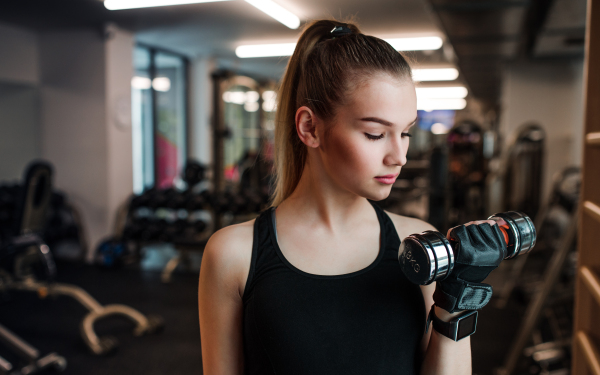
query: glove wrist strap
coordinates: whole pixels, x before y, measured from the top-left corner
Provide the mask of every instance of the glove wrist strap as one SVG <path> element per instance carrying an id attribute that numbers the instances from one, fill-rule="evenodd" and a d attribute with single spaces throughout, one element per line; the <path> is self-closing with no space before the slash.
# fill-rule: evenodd
<path id="1" fill-rule="evenodd" d="M 457 280 L 460 281 L 458 293 L 452 293 L 456 295 L 451 295 L 447 293 L 438 285 L 434 293 L 433 297 L 436 305 L 451 313 L 459 311 L 470 310 L 478 310 L 484 307 L 491 299 L 493 290 L 491 286 L 486 284 L 470 282 L 462 280 Z"/>

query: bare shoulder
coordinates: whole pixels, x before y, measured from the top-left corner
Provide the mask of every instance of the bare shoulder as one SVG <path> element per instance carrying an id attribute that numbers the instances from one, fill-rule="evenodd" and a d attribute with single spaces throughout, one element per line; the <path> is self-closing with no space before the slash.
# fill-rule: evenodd
<path id="1" fill-rule="evenodd" d="M 234 256 L 240 251 L 236 251 L 240 246 L 243 247 L 248 244 L 252 245 L 254 224 L 255 220 L 251 220 L 249 221 L 225 227 L 212 234 L 206 246 L 207 249 L 211 249 L 218 248 L 220 253 L 228 253 L 225 255 Z"/>
<path id="2" fill-rule="evenodd" d="M 243 290 L 250 266 L 252 253 L 254 225 L 255 219 L 242 223 L 228 226 L 221 229 L 214 233 L 210 238 L 204 250 L 202 261 L 201 273 L 205 271 L 210 274 L 240 291 L 240 295 Z"/>
<path id="3" fill-rule="evenodd" d="M 432 225 L 422 220 L 405 216 L 400 215 L 385 211 L 388 215 L 394 224 L 396 230 L 401 240 L 411 234 L 418 233 L 422 232 L 426 230 L 437 230 Z"/>

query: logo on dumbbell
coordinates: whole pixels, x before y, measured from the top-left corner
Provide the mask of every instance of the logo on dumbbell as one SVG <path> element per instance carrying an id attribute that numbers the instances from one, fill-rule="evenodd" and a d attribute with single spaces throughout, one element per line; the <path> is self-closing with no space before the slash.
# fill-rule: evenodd
<path id="1" fill-rule="evenodd" d="M 409 263 L 412 267 L 416 274 L 417 273 L 420 271 L 420 266 L 417 262 L 412 256 L 412 252 L 409 250 L 404 253 L 404 257 L 403 262 L 404 263 L 408 260 Z"/>

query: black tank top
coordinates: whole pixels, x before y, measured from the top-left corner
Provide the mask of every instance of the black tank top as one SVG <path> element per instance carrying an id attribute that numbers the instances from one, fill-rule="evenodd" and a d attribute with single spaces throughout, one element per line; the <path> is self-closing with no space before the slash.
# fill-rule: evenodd
<path id="1" fill-rule="evenodd" d="M 425 312 L 424 301 L 419 286 L 409 282 L 401 271 L 397 258 L 400 241 L 391 218 L 380 208 L 374 204 L 381 230 L 380 251 L 375 261 L 364 269 L 347 274 L 331 276 L 309 274 L 296 268 L 287 261 L 277 244 L 272 215 L 274 208 L 262 212 L 255 222 L 251 266 L 243 297 L 243 332 L 246 375 L 262 374 L 361 374 L 417 374 L 420 368 L 419 347 L 425 328 Z"/>

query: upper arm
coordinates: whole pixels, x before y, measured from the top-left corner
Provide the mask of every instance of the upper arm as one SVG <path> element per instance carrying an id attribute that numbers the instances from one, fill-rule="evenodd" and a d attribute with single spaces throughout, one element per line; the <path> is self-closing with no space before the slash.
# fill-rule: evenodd
<path id="1" fill-rule="evenodd" d="M 433 295 L 435 288 L 436 283 L 434 281 L 432 284 L 426 285 L 421 285 L 420 288 L 423 295 L 425 305 L 425 309 L 426 319 L 430 311 L 433 304 L 434 304 Z M 430 326 L 426 333 L 423 336 L 421 343 L 421 350 L 424 354 L 428 346 L 431 335 L 432 330 Z"/>
<path id="2" fill-rule="evenodd" d="M 437 231 L 435 227 L 428 223 L 418 219 L 404 217 L 391 213 L 387 214 L 392 218 L 399 236 L 401 240 L 410 235 L 411 234 L 420 233 L 427 230 Z M 434 293 L 436 283 L 434 282 L 428 285 L 419 285 L 423 296 L 425 308 L 425 317 L 426 319 L 434 302 L 433 297 L 433 291 Z M 424 353 L 428 346 L 431 335 L 431 329 L 428 329 L 426 333 L 423 336 L 421 343 L 421 351 Z"/>
<path id="3" fill-rule="evenodd" d="M 248 242 L 248 229 L 242 225 L 224 228 L 212 235 L 205 248 L 200 271 L 198 297 L 202 358 L 204 374 L 243 374 L 243 365 L 242 316 L 243 312 L 242 295 L 243 285 L 248 274 L 251 252 L 252 236 Z"/>

